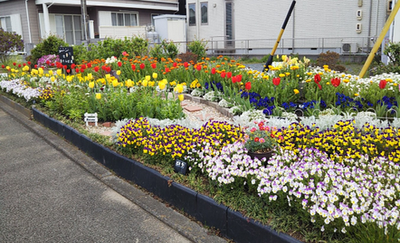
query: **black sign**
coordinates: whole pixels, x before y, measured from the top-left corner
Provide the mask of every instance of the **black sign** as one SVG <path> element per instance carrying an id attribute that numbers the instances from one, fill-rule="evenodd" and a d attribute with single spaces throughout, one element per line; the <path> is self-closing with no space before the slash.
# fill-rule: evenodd
<path id="1" fill-rule="evenodd" d="M 73 48 L 71 47 L 59 47 L 58 51 L 59 55 L 60 62 L 64 65 L 70 65 L 74 63 L 73 50 Z"/>
<path id="2" fill-rule="evenodd" d="M 186 174 L 187 170 L 187 163 L 178 159 L 175 161 L 174 170 L 176 173 L 180 173 L 184 175 Z"/>

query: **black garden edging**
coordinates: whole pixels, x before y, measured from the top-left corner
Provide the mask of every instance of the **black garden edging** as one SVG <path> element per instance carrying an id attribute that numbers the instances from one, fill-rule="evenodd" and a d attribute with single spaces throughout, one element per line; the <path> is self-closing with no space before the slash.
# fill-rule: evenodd
<path id="1" fill-rule="evenodd" d="M 35 120 L 57 133 L 102 164 L 115 172 L 117 175 L 138 185 L 174 206 L 192 216 L 205 225 L 210 227 L 214 227 L 220 231 L 222 235 L 238 243 L 245 242 L 298 243 L 301 242 L 283 233 L 278 233 L 267 226 L 261 224 L 251 219 L 244 217 L 241 213 L 234 211 L 223 205 L 216 203 L 213 199 L 198 193 L 175 182 L 170 183 L 170 178 L 162 175 L 156 170 L 149 168 L 138 162 L 118 154 L 100 144 L 94 142 L 86 136 L 78 133 L 76 130 L 50 117 L 36 109 L 32 107 L 33 116 Z"/>

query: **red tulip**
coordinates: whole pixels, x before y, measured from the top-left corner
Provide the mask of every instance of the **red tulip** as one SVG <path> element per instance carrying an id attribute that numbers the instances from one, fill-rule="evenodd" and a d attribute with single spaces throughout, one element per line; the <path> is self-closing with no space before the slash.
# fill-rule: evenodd
<path id="1" fill-rule="evenodd" d="M 77 73 L 79 73 L 79 68 L 76 68 L 75 71 Z M 82 72 L 83 72 L 83 71 L 82 70 Z"/>
<path id="2" fill-rule="evenodd" d="M 232 72 L 227 72 L 227 78 L 231 78 L 232 76 Z"/>
<path id="3" fill-rule="evenodd" d="M 278 86 L 280 83 L 281 79 L 278 77 L 274 78 L 273 77 L 273 81 L 272 79 L 274 85 Z"/>
<path id="4" fill-rule="evenodd" d="M 117 63 L 120 68 L 122 66 L 122 62 L 119 62 Z"/>
<path id="5" fill-rule="evenodd" d="M 31 65 L 31 63 L 32 62 L 28 61 L 28 65 Z"/>
<path id="6" fill-rule="evenodd" d="M 211 71 L 212 74 L 215 74 L 216 72 L 216 68 L 212 68 Z"/>
<path id="7" fill-rule="evenodd" d="M 133 71 L 137 68 L 136 67 L 133 63 L 131 66 L 131 67 Z"/>
<path id="8" fill-rule="evenodd" d="M 387 83 L 387 81 L 385 80 L 381 80 L 379 84 L 379 88 L 382 89 L 384 89 Z"/>
<path id="9" fill-rule="evenodd" d="M 317 73 L 314 77 L 314 82 L 319 83 L 321 80 L 321 76 L 318 74 Z"/>
<path id="10" fill-rule="evenodd" d="M 82 64 L 81 67 L 83 70 L 86 69 L 86 65 L 84 64 Z"/>
<path id="11" fill-rule="evenodd" d="M 184 66 L 186 69 L 189 65 L 189 63 L 188 62 L 184 62 Z"/>
<path id="12" fill-rule="evenodd" d="M 177 63 L 175 61 L 173 64 L 173 67 L 177 67 Z"/>
<path id="13" fill-rule="evenodd" d="M 235 81 L 240 82 L 242 81 L 242 75 L 240 74 L 236 76 L 237 78 L 237 80 Z"/>
<path id="14" fill-rule="evenodd" d="M 80 71 L 81 72 L 83 73 L 85 69 L 81 68 Z"/>
<path id="15" fill-rule="evenodd" d="M 63 68 L 66 69 L 67 69 L 67 65 L 64 65 Z"/>
<path id="16" fill-rule="evenodd" d="M 104 65 L 102 66 L 102 70 L 104 70 L 105 71 L 107 67 Z"/>
<path id="17" fill-rule="evenodd" d="M 72 70 L 68 69 L 66 71 L 67 73 L 71 73 L 69 72 Z"/>
<path id="18" fill-rule="evenodd" d="M 75 69 L 76 65 L 74 63 L 72 64 L 71 65 L 71 69 Z"/>
<path id="19" fill-rule="evenodd" d="M 13 65 L 16 66 L 16 64 L 17 63 L 13 62 Z"/>
<path id="20" fill-rule="evenodd" d="M 94 66 L 94 71 L 97 72 L 99 71 L 99 67 L 97 65 L 95 68 Z"/>
<path id="21" fill-rule="evenodd" d="M 111 67 L 106 67 L 106 70 L 108 73 L 111 72 Z"/>
<path id="22" fill-rule="evenodd" d="M 221 72 L 221 75 L 220 73 L 221 78 L 225 78 L 226 77 L 226 73 L 225 72 Z"/>
<path id="23" fill-rule="evenodd" d="M 50 63 L 49 59 L 48 61 L 47 59 L 46 64 L 49 65 Z M 15 67 L 15 62 L 14 65 Z"/>
<path id="24" fill-rule="evenodd" d="M 23 63 L 24 68 L 26 65 L 26 63 Z"/>
<path id="25" fill-rule="evenodd" d="M 55 67 L 53 66 L 56 64 L 52 63 L 50 65 L 51 67 Z M 20 65 L 19 66 L 20 68 Z"/>
<path id="26" fill-rule="evenodd" d="M 154 70 L 156 67 L 156 63 L 152 63 L 151 66 Z"/>
<path id="27" fill-rule="evenodd" d="M 340 85 L 341 79 L 339 78 L 332 78 L 331 81 L 331 83 L 334 87 L 338 87 Z"/>
<path id="28" fill-rule="evenodd" d="M 166 74 L 167 73 L 171 71 L 170 70 L 167 66 L 165 69 Z"/>
<path id="29" fill-rule="evenodd" d="M 196 68 L 198 71 L 201 71 L 202 67 L 201 65 L 197 65 Z"/>
<path id="30" fill-rule="evenodd" d="M 21 68 L 21 64 L 19 64 L 18 67 Z M 53 63 L 53 65 L 54 65 L 54 64 Z"/>
<path id="31" fill-rule="evenodd" d="M 322 90 L 322 86 L 318 83 L 317 84 L 319 89 Z"/>
<path id="32" fill-rule="evenodd" d="M 39 67 L 35 64 L 34 67 L 36 69 Z"/>
<path id="33" fill-rule="evenodd" d="M 234 76 L 230 79 L 232 79 L 232 83 L 236 83 L 237 82 L 237 78 L 238 77 Z"/>
<path id="34" fill-rule="evenodd" d="M 90 64 L 89 62 L 87 65 L 88 68 L 91 68 L 92 66 L 91 62 Z"/>
<path id="35" fill-rule="evenodd" d="M 5 65 L 2 65 L 3 70 L 5 67 Z"/>
<path id="36" fill-rule="evenodd" d="M 145 64 L 143 63 L 140 64 L 140 69 L 144 69 L 145 68 Z"/>
<path id="37" fill-rule="evenodd" d="M 245 85 L 245 89 L 248 90 L 252 89 L 251 88 L 251 82 L 247 82 Z"/>

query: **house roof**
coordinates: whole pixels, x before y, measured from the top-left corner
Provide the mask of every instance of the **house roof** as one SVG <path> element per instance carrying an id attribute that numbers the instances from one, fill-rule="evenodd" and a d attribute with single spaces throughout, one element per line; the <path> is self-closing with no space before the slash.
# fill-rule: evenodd
<path id="1" fill-rule="evenodd" d="M 86 6 L 89 7 L 96 7 L 94 6 L 103 7 L 129 8 L 152 9 L 178 11 L 179 9 L 179 5 L 178 1 L 170 0 L 160 0 L 162 1 L 148 0 L 137 1 L 129 0 L 86 0 Z M 44 4 L 51 5 L 78 6 L 81 6 L 81 0 L 35 0 L 35 4 L 38 5 Z M 0 0 L 1 2 L 5 0 Z"/>

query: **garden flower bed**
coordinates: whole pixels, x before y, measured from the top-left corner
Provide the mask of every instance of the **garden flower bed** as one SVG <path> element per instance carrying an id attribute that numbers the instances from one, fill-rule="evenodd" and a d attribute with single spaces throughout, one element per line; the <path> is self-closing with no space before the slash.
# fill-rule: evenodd
<path id="1" fill-rule="evenodd" d="M 119 59 L 114 57 L 106 60 L 95 60 L 68 67 L 58 63 L 56 72 L 22 66 L 2 67 L 9 75 L 0 82 L 1 91 L 21 97 L 30 104 L 34 102 L 52 115 L 58 114 L 81 124 L 84 112 L 97 113 L 100 120 L 116 122 L 113 148 L 128 157 L 139 158 L 142 162 L 172 170 L 176 158 L 188 163 L 189 171 L 186 177 L 172 177 L 194 188 L 201 188 L 217 201 L 256 220 L 293 235 L 303 241 L 325 240 L 329 241 L 378 242 L 390 242 L 398 240 L 400 224 L 398 207 L 400 203 L 399 166 L 400 153 L 399 146 L 400 126 L 399 101 L 400 75 L 388 74 L 362 79 L 355 76 L 330 70 L 328 66 L 313 68 L 308 66 L 308 60 L 285 57 L 264 73 L 248 69 L 234 60 L 221 57 L 211 60 L 207 58 L 200 62 L 182 62 L 178 59 L 155 59 L 147 57 L 131 57 L 124 55 Z M 219 103 L 235 115 L 232 123 L 221 121 L 211 121 L 199 126 L 186 121 L 180 103 L 184 98 L 183 94 L 189 94 Z M 247 135 L 260 122 L 267 127 L 271 138 L 278 145 L 272 158 L 268 160 L 251 159 L 245 146 Z M 207 181 L 207 186 L 194 186 L 201 182 Z"/>

